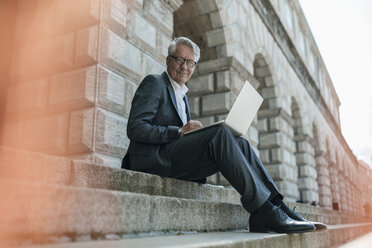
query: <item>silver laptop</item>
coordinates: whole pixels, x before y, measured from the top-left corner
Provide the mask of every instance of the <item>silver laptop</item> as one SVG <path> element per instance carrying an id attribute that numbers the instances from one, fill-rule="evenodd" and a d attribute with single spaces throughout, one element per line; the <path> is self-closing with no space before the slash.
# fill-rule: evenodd
<path id="1" fill-rule="evenodd" d="M 220 121 L 198 129 L 186 132 L 184 135 L 188 135 L 193 134 L 218 125 L 224 125 L 230 129 L 236 136 L 241 136 L 245 134 L 250 126 L 257 112 L 263 101 L 263 99 L 253 86 L 247 81 L 246 81 L 235 102 L 225 120 Z"/>

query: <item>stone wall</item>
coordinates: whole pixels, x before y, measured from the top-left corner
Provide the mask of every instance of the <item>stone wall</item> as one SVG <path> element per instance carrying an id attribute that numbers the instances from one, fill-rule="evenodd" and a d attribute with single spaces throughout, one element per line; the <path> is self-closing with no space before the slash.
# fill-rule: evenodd
<path id="1" fill-rule="evenodd" d="M 193 77 L 188 84 L 192 117 L 206 124 L 222 119 L 226 116 L 245 81 L 249 80 L 262 95 L 264 101 L 256 119 L 245 136 L 251 143 L 287 200 L 310 203 L 347 212 L 357 212 L 366 204 L 368 183 L 371 179 L 371 171 L 356 160 L 341 133 L 338 108 L 340 103 L 325 66 L 300 7 L 297 1 L 261 0 L 240 1 L 236 0 L 74 0 L 19 0 L 11 7 L 15 12 L 13 32 L 8 33 L 12 57 L 4 60 L 10 69 L 2 88 L 6 99 L 3 104 L 1 145 L 62 156 L 72 159 L 118 168 L 129 143 L 126 133 L 126 126 L 131 100 L 138 84 L 144 76 L 150 73 L 160 73 L 164 70 L 167 47 L 173 36 L 188 36 L 202 48 L 201 58 Z M 209 178 L 210 183 L 229 184 L 220 173 Z"/>

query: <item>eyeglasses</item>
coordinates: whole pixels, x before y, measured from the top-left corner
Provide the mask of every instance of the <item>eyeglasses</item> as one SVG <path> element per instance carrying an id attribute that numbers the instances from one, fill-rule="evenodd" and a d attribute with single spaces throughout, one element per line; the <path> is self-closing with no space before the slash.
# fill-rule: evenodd
<path id="1" fill-rule="evenodd" d="M 168 55 L 171 57 L 176 60 L 174 61 L 179 65 L 181 65 L 185 63 L 185 61 L 188 68 L 192 68 L 196 66 L 197 63 L 195 61 L 191 60 L 187 60 L 181 57 L 177 57 L 172 55 Z"/>

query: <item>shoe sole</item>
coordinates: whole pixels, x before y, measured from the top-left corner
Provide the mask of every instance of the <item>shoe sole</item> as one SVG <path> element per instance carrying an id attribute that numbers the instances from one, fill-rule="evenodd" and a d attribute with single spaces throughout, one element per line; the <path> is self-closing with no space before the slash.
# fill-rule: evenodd
<path id="1" fill-rule="evenodd" d="M 259 226 L 250 226 L 249 229 L 250 232 L 263 233 L 301 233 L 314 231 L 316 229 L 308 229 L 310 228 L 304 229 L 294 230 L 288 231 L 284 231 L 269 227 Z"/>

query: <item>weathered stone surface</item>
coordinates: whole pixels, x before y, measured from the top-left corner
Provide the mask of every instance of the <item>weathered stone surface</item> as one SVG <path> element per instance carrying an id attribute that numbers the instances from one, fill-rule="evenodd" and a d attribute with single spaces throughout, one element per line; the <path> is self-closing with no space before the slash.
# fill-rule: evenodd
<path id="1" fill-rule="evenodd" d="M 189 89 L 188 94 L 189 96 L 206 94 L 211 93 L 213 92 L 214 88 L 213 78 L 213 74 L 209 74 L 205 75 L 194 77 L 189 81 L 187 85 Z"/>
<path id="2" fill-rule="evenodd" d="M 99 11 L 100 7 L 99 4 L 100 0 L 84 0 L 78 1 L 70 0 L 64 1 L 66 0 L 55 0 L 56 8 L 56 15 L 55 17 L 56 27 L 59 32 L 63 32 L 75 30 L 90 26 L 95 24 L 99 22 Z"/>
<path id="3" fill-rule="evenodd" d="M 161 177 L 150 174 L 97 165 L 78 162 L 74 162 L 74 176 L 71 181 L 74 186 L 83 187 L 97 188 L 101 189 L 114 190 L 144 194 L 164 196 L 207 201 L 216 203 L 220 202 L 238 204 L 240 203 L 240 195 L 233 189 L 195 183 L 165 177 Z"/>
<path id="4" fill-rule="evenodd" d="M 132 11 L 128 19 L 128 40 L 133 43 L 137 46 L 143 49 L 151 54 L 155 54 L 156 42 L 156 30 L 154 26 L 149 22 L 145 20 L 142 16 Z"/>
<path id="5" fill-rule="evenodd" d="M 92 151 L 94 135 L 94 108 L 90 108 L 92 109 L 88 109 L 71 112 L 70 117 L 68 151 L 70 153 L 76 153 L 87 152 Z"/>
<path id="6" fill-rule="evenodd" d="M 232 104 L 232 100 L 231 93 L 229 92 L 227 93 L 222 93 L 210 95 L 203 96 L 202 99 L 202 115 L 220 114 L 226 112 L 228 112 L 231 108 Z"/>
<path id="7" fill-rule="evenodd" d="M 139 81 L 140 77 L 141 67 L 141 54 L 140 50 L 127 41 L 108 29 L 102 26 L 100 32 L 101 30 L 100 43 L 100 61 L 105 64 L 120 72 L 129 76 L 135 80 L 135 81 Z"/>
<path id="8" fill-rule="evenodd" d="M 286 180 L 290 181 L 295 182 L 297 178 L 297 173 L 296 168 L 291 167 L 287 165 L 281 164 L 275 164 L 271 165 L 269 164 L 264 166 L 266 167 L 266 168 L 269 173 L 274 180 Z"/>
<path id="9" fill-rule="evenodd" d="M 23 84 L 19 84 L 9 88 L 7 94 L 6 112 L 11 113 L 22 113 L 17 115 L 20 118 L 25 117 L 28 115 L 46 113 L 48 92 L 49 80 L 47 79 L 41 79 Z"/>
<path id="10" fill-rule="evenodd" d="M 163 197 L 154 197 L 153 200 L 154 207 L 153 222 L 153 226 L 154 230 L 211 230 L 232 229 L 243 228 L 247 227 L 247 222 L 249 215 L 241 205 L 236 205 L 225 203 L 216 204 L 209 202 L 204 202 L 192 200 L 175 199 Z M 169 211 L 164 211 L 165 208 Z"/>
<path id="11" fill-rule="evenodd" d="M 1 195 L 6 197 L 7 201 L 1 201 L 0 208 L 5 214 L 1 216 L 2 223 L 12 223 L 5 232 L 22 237 L 35 233 L 42 235 L 72 233 L 77 234 L 104 233 L 117 233 L 142 231 L 146 232 L 150 231 L 150 196 L 146 195 L 84 188 L 80 189 L 63 186 L 50 186 L 39 184 L 7 184 L 2 183 L 1 191 Z M 13 194 L 7 194 L 3 191 L 11 187 Z M 4 226 L 0 226 L 0 230 L 4 233 Z M 137 222 L 137 218 L 143 219 Z"/>
<path id="12" fill-rule="evenodd" d="M 166 70 L 165 66 L 158 61 L 154 59 L 146 54 L 142 54 L 142 75 L 145 76 L 149 74 L 160 74 Z M 164 60 L 163 63 L 165 62 Z"/>
<path id="13" fill-rule="evenodd" d="M 96 66 L 90 66 L 92 67 L 85 68 L 70 72 L 54 76 L 51 78 L 49 98 L 49 104 L 48 111 L 54 111 L 63 110 L 80 108 L 93 105 L 95 98 L 96 72 L 97 69 Z"/>
<path id="14" fill-rule="evenodd" d="M 44 154 L 21 150 L 4 147 L 0 147 L 0 177 L 2 181 L 9 180 L 14 180 L 26 182 L 33 182 L 53 184 L 69 184 L 71 177 L 71 161 L 63 157 L 52 156 Z"/>
<path id="15" fill-rule="evenodd" d="M 127 32 L 127 24 L 128 8 L 125 2 L 120 0 L 111 0 L 107 1 L 101 1 L 102 13 L 102 18 L 103 20 L 110 28 L 118 33 L 123 37 L 125 37 Z"/>
<path id="16" fill-rule="evenodd" d="M 98 104 L 107 110 L 121 114 L 124 113 L 126 92 L 125 89 L 125 81 L 123 77 L 101 66 L 99 67 L 98 86 Z"/>
<path id="17" fill-rule="evenodd" d="M 201 116 L 200 115 L 200 97 L 189 97 L 190 113 L 192 117 L 192 118 L 197 117 Z"/>
<path id="18" fill-rule="evenodd" d="M 22 135 L 21 146 L 24 148 L 37 151 L 55 154 L 61 154 L 66 153 L 67 144 L 68 126 L 68 113 L 60 113 L 58 114 L 50 115 L 35 119 L 31 119 L 23 122 L 22 127 Z"/>
<path id="19" fill-rule="evenodd" d="M 93 64 L 97 62 L 98 50 L 98 25 L 94 26 L 79 30 L 76 35 L 76 46 L 75 61 L 75 65 L 76 67 L 85 66 Z"/>
<path id="20" fill-rule="evenodd" d="M 29 80 L 47 75 L 50 73 L 54 73 L 64 71 L 72 68 L 74 59 L 75 37 L 75 33 L 71 33 L 51 38 L 51 39 L 42 41 L 26 47 L 15 50 L 12 60 L 11 72 L 11 76 L 13 79 L 18 81 Z M 36 58 L 38 62 L 35 62 Z"/>
<path id="21" fill-rule="evenodd" d="M 146 0 L 143 5 L 144 13 L 145 18 L 147 19 L 163 32 L 167 35 L 167 37 L 171 38 L 173 31 L 173 22 L 168 22 L 173 19 L 173 11 L 168 3 L 164 1 L 152 1 Z"/>
<path id="22" fill-rule="evenodd" d="M 126 129 L 127 120 L 124 118 L 117 115 L 101 109 L 96 109 L 96 121 L 95 146 L 95 150 L 103 153 L 115 155 L 122 156 L 129 144 L 129 139 L 127 138 Z"/>
<path id="23" fill-rule="evenodd" d="M 224 29 L 220 28 L 222 29 L 216 29 L 209 31 L 207 31 L 207 41 L 208 47 L 212 47 L 224 44 L 226 42 L 225 40 L 225 36 Z"/>

